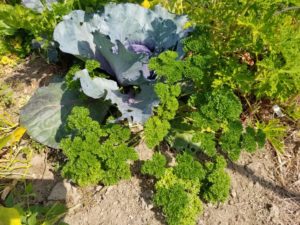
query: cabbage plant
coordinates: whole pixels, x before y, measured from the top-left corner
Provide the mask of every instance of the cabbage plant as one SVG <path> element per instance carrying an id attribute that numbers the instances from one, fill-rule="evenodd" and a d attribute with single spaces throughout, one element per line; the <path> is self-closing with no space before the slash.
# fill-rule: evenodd
<path id="1" fill-rule="evenodd" d="M 190 30 L 183 28 L 188 20 L 186 16 L 180 16 L 170 13 L 160 6 L 156 6 L 153 11 L 134 4 L 110 4 L 105 6 L 103 10 L 95 13 L 87 13 L 81 10 L 76 10 L 65 16 L 63 20 L 55 28 L 53 37 L 62 52 L 71 54 L 83 60 L 92 59 L 99 61 L 103 70 L 109 74 L 109 78 L 96 77 L 92 78 L 86 69 L 74 74 L 74 79 L 80 80 L 81 91 L 89 97 L 91 101 L 97 99 L 97 105 L 102 102 L 106 111 L 108 103 L 116 106 L 122 115 L 117 120 L 127 120 L 131 123 L 138 123 L 143 124 L 152 114 L 153 108 L 159 103 L 154 91 L 155 76 L 153 71 L 149 71 L 148 62 L 150 58 L 157 55 L 166 50 L 176 50 L 182 57 L 183 53 L 180 40 L 186 36 Z M 38 93 L 32 97 L 29 103 L 21 112 L 21 122 L 27 129 L 32 138 L 52 147 L 57 147 L 64 133 L 60 131 L 65 122 L 66 116 L 75 104 L 64 104 L 66 88 L 60 82 L 47 87 L 43 87 L 43 99 Z M 59 89 L 60 95 L 52 91 L 51 86 Z M 121 92 L 120 87 L 126 87 L 127 93 Z M 47 98 L 52 106 L 46 107 Z M 105 109 L 97 109 L 103 113 Z M 138 90 L 138 94 L 132 90 Z M 49 95 L 45 95 L 48 91 Z"/>

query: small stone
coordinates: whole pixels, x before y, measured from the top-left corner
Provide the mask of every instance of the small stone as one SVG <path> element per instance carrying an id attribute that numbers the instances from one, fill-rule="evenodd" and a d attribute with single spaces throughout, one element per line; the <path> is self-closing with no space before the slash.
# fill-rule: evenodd
<path id="1" fill-rule="evenodd" d="M 254 186 L 256 189 L 261 189 L 262 187 L 259 182 L 256 182 Z"/>
<path id="2" fill-rule="evenodd" d="M 143 210 L 146 210 L 147 208 L 147 204 L 143 198 L 140 199 L 141 203 L 141 206 Z"/>
<path id="3" fill-rule="evenodd" d="M 48 200 L 57 201 L 61 201 L 66 199 L 67 190 L 66 189 L 63 182 L 58 182 L 52 189 L 49 196 L 48 195 Z"/>
<path id="4" fill-rule="evenodd" d="M 270 213 L 270 217 L 271 219 L 275 219 L 275 220 L 279 218 L 279 212 L 280 212 L 278 207 L 276 205 L 272 204 L 268 204 L 268 206 L 267 206 Z"/>
<path id="5" fill-rule="evenodd" d="M 101 190 L 102 190 L 103 186 L 99 185 L 97 187 L 96 185 L 95 191 L 98 192 Z"/>
<path id="6" fill-rule="evenodd" d="M 154 205 L 153 204 L 149 204 L 148 207 L 149 211 L 150 210 L 154 208 Z"/>
<path id="7" fill-rule="evenodd" d="M 74 205 L 78 204 L 81 198 L 81 196 L 76 188 L 70 184 L 70 183 L 65 180 L 64 181 L 58 182 L 52 189 L 48 198 L 49 201 L 65 201 L 70 205 Z"/>
<path id="8" fill-rule="evenodd" d="M 232 198 L 236 198 L 237 194 L 236 191 L 232 190 L 231 193 Z"/>

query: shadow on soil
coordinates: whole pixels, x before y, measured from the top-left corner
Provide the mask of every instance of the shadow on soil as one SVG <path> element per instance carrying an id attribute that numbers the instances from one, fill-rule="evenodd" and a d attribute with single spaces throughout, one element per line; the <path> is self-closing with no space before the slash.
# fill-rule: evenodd
<path id="1" fill-rule="evenodd" d="M 249 168 L 245 168 L 245 166 L 244 165 L 240 165 L 232 162 L 228 162 L 228 167 L 230 170 L 238 172 L 241 175 L 251 180 L 255 183 L 259 183 L 263 188 L 268 189 L 275 193 L 277 195 L 284 198 L 288 198 L 293 201 L 299 204 L 300 204 L 300 193 L 294 192 L 272 182 L 268 181 L 254 173 L 256 172 Z"/>

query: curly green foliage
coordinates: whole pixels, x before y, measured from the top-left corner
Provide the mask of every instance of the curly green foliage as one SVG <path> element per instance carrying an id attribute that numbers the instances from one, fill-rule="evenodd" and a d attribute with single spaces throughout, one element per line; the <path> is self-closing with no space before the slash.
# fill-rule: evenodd
<path id="1" fill-rule="evenodd" d="M 79 90 L 80 86 L 80 82 L 79 80 L 75 80 L 73 79 L 75 75 L 75 73 L 81 70 L 81 66 L 78 64 L 74 64 L 68 71 L 65 76 L 65 78 L 66 84 L 68 89 Z"/>
<path id="2" fill-rule="evenodd" d="M 157 74 L 159 78 L 165 78 L 163 79 L 166 83 L 170 83 L 172 84 L 176 82 L 181 80 L 184 72 L 184 62 L 179 60 L 178 59 L 178 54 L 177 52 L 169 51 L 165 51 L 158 56 L 150 59 L 149 64 L 149 69 L 153 70 Z"/>
<path id="3" fill-rule="evenodd" d="M 187 105 L 192 109 L 183 115 L 187 118 L 179 122 L 183 125 L 187 125 L 183 129 L 179 128 L 178 132 L 188 133 L 193 137 L 189 138 L 185 141 L 190 143 L 190 146 L 196 146 L 196 150 L 197 148 L 210 157 L 217 155 L 216 148 L 219 140 L 215 137 L 215 133 L 222 133 L 220 140 L 221 144 L 224 149 L 232 158 L 237 159 L 241 151 L 240 142 L 240 137 L 243 130 L 241 123 L 239 122 L 239 118 L 242 111 L 242 106 L 240 101 L 230 88 L 222 88 L 200 94 L 192 94 Z M 234 126 L 237 124 L 238 128 L 232 128 L 229 126 Z M 233 132 L 226 132 L 226 128 Z"/>
<path id="4" fill-rule="evenodd" d="M 191 112 L 190 115 L 189 115 L 192 122 L 192 126 L 195 130 L 206 131 L 216 131 L 220 129 L 221 124 L 216 120 L 211 119 L 207 117 L 200 112 Z"/>
<path id="5" fill-rule="evenodd" d="M 206 92 L 201 95 L 196 96 L 194 100 L 194 104 L 205 117 L 222 122 L 225 121 L 230 121 L 238 119 L 242 111 L 242 105 L 239 99 L 233 92 L 233 91 L 228 88 L 223 88 L 221 89 L 217 89 L 211 92 Z"/>
<path id="6" fill-rule="evenodd" d="M 172 186 L 168 188 L 159 188 L 156 193 L 154 198 L 154 202 L 156 206 L 162 207 L 162 212 L 166 215 L 168 224 L 173 225 L 189 225 L 196 224 L 195 220 L 199 214 L 202 209 L 201 202 L 197 196 L 198 195 L 193 195 L 187 192 L 184 186 L 177 183 Z"/>
<path id="7" fill-rule="evenodd" d="M 204 179 L 205 175 L 205 172 L 202 166 L 199 162 L 195 160 L 193 156 L 185 152 L 185 153 L 182 154 L 177 156 L 176 159 L 177 164 L 173 169 L 175 175 L 179 178 L 189 180 L 196 180 L 200 182 Z"/>
<path id="8" fill-rule="evenodd" d="M 66 130 L 74 136 L 85 137 L 92 134 L 96 136 L 97 137 L 101 137 L 106 135 L 106 132 L 102 129 L 100 128 L 100 124 L 96 121 L 89 117 L 90 113 L 88 109 L 81 107 L 74 107 L 71 113 L 69 117 L 68 115 L 67 121 Z"/>
<path id="9" fill-rule="evenodd" d="M 93 60 L 87 60 L 85 63 L 85 67 L 89 72 L 90 73 L 91 73 L 95 70 L 101 67 L 101 65 L 99 61 Z"/>
<path id="10" fill-rule="evenodd" d="M 205 201 L 215 203 L 219 202 L 223 202 L 228 198 L 230 189 L 230 176 L 226 173 L 225 168 L 227 164 L 224 158 L 220 156 L 216 157 L 216 162 L 213 163 L 211 162 L 205 164 L 205 169 L 206 167 L 207 173 L 205 178 L 203 181 L 203 185 L 201 189 L 200 195 Z"/>
<path id="11" fill-rule="evenodd" d="M 240 121 L 234 121 L 228 124 L 228 130 L 222 133 L 219 142 L 222 148 L 222 150 L 226 152 L 231 160 L 238 160 L 239 157 L 242 149 L 241 148 L 240 143 L 241 145 L 241 137 L 243 130 L 243 129 L 242 125 Z"/>
<path id="12" fill-rule="evenodd" d="M 101 64 L 98 61 L 94 60 L 86 60 L 84 66 L 82 62 L 76 63 L 72 66 L 70 68 L 67 73 L 65 77 L 66 84 L 68 88 L 68 89 L 72 89 L 77 90 L 81 87 L 79 79 L 74 80 L 74 75 L 75 77 L 76 72 L 80 71 L 85 68 L 86 69 L 88 70 L 90 76 L 93 77 L 106 77 L 108 76 L 103 73 L 99 72 L 96 70 L 100 69 Z"/>
<path id="13" fill-rule="evenodd" d="M 168 133 L 171 127 L 169 122 L 166 120 L 161 120 L 158 116 L 154 116 L 150 118 L 149 118 L 146 123 L 145 122 L 144 129 L 145 141 L 148 147 L 152 148 L 158 145 L 164 138 Z"/>
<path id="14" fill-rule="evenodd" d="M 243 149 L 251 153 L 255 152 L 257 148 L 261 148 L 264 146 L 265 142 L 266 135 L 265 134 L 261 129 L 255 130 L 254 128 L 250 127 L 246 127 L 245 132 L 243 132 L 243 127 L 240 121 L 234 121 L 230 123 L 229 122 L 228 128 L 227 130 L 223 132 L 220 138 L 219 143 L 222 148 L 222 150 L 226 152 L 231 160 L 238 160 L 240 154 Z"/>
<path id="15" fill-rule="evenodd" d="M 258 129 L 256 133 L 256 139 L 255 137 L 258 147 L 259 148 L 263 148 L 266 142 L 266 134 L 262 129 Z"/>
<path id="16" fill-rule="evenodd" d="M 165 168 L 166 164 L 166 157 L 156 152 L 154 155 L 152 160 L 145 162 L 142 168 L 143 173 L 156 176 L 157 180 L 155 187 L 156 192 L 153 199 L 156 206 L 161 208 L 166 217 L 168 224 L 173 225 L 191 225 L 196 223 L 196 219 L 202 210 L 202 204 L 198 196 L 200 189 L 200 180 L 205 177 L 203 168 L 200 163 L 196 162 L 194 158 L 187 154 L 180 155 L 176 157 L 177 165 L 173 168 Z"/>
<path id="17" fill-rule="evenodd" d="M 149 68 L 154 71 L 160 81 L 170 84 L 174 84 L 183 81 L 193 79 L 193 84 L 199 87 L 202 87 L 204 82 L 203 79 L 204 75 L 201 69 L 201 63 L 204 61 L 198 57 L 188 57 L 183 60 L 179 60 L 178 52 L 170 51 L 165 51 L 158 56 L 150 59 L 149 64 Z"/>
<path id="18" fill-rule="evenodd" d="M 179 225 L 184 224 L 189 225 L 196 224 L 196 218 L 202 210 L 202 204 L 198 196 L 200 195 L 205 201 L 216 203 L 219 202 L 224 202 L 228 197 L 230 186 L 230 178 L 225 169 L 227 165 L 226 160 L 220 156 L 215 157 L 213 161 L 205 163 L 203 167 L 192 155 L 185 152 L 176 156 L 176 165 L 173 167 L 166 168 L 166 157 L 158 153 L 154 155 L 153 159 L 145 162 L 142 168 L 143 174 L 155 175 L 157 179 L 155 186 L 154 202 L 156 206 L 161 207 L 168 223 L 172 225 Z"/>
<path id="19" fill-rule="evenodd" d="M 251 153 L 256 151 L 257 147 L 256 138 L 256 133 L 255 129 L 251 127 L 247 127 L 246 130 L 246 131 L 242 136 L 242 148 L 246 150 L 246 151 Z"/>
<path id="20" fill-rule="evenodd" d="M 177 108 L 178 110 L 179 104 L 177 98 L 180 94 L 181 93 L 181 89 L 179 85 L 169 85 L 161 83 L 159 83 L 155 85 L 155 91 L 160 100 L 160 104 L 158 108 L 156 110 L 157 115 L 163 120 L 170 120 L 174 118 L 176 114 Z"/>
<path id="21" fill-rule="evenodd" d="M 223 151 L 227 153 L 228 157 L 232 160 L 238 160 L 241 152 L 244 149 L 249 152 L 254 152 L 258 147 L 261 148 L 264 146 L 264 132 L 261 130 L 255 131 L 253 128 L 247 127 L 245 133 L 240 120 L 240 115 L 242 111 L 242 104 L 236 95 L 228 88 L 223 87 L 223 88 L 211 91 L 201 94 L 194 94 L 189 98 L 188 105 L 191 108 L 182 114 L 183 119 L 177 119 L 172 122 L 172 127 L 176 131 L 171 131 L 167 139 L 174 149 L 180 150 L 189 149 L 193 151 L 200 151 L 210 157 L 213 157 L 217 155 L 216 146 L 220 145 Z"/>
<path id="22" fill-rule="evenodd" d="M 169 188 L 162 188 L 158 189 L 155 195 L 154 201 L 157 206 L 159 206 L 163 207 L 163 211 L 167 218 L 169 224 L 175 224 L 180 218 L 180 212 L 187 206 L 188 202 L 188 197 L 183 186 L 179 184 L 175 184 Z"/>
<path id="23" fill-rule="evenodd" d="M 215 156 L 217 152 L 216 151 L 216 144 L 215 135 L 212 133 L 204 133 L 198 132 L 200 133 L 197 133 L 193 136 L 192 141 L 195 143 L 197 143 L 201 146 L 199 146 L 202 152 L 211 157 Z"/>
<path id="24" fill-rule="evenodd" d="M 100 62 L 96 60 L 90 59 L 91 60 L 86 60 L 85 63 L 85 69 L 87 69 L 89 73 L 90 76 L 93 77 L 99 77 L 106 78 L 109 76 L 106 74 L 99 71 L 101 70 L 99 70 L 101 66 Z"/>
<path id="25" fill-rule="evenodd" d="M 168 224 L 173 225 L 191 225 L 196 224 L 196 220 L 199 215 L 202 211 L 202 204 L 198 196 L 200 188 L 199 181 L 195 180 L 184 180 L 179 178 L 172 172 L 172 168 L 168 168 L 166 171 L 164 176 L 157 182 L 155 186 L 156 192 L 154 196 L 154 201 L 155 205 L 162 208 L 162 210 L 166 217 Z"/>
<path id="26" fill-rule="evenodd" d="M 197 73 L 196 69 L 192 69 L 192 63 L 188 60 L 178 60 L 178 53 L 171 51 L 167 51 L 162 53 L 158 56 L 151 59 L 149 63 L 149 68 L 157 74 L 159 82 L 155 86 L 155 91 L 157 95 L 160 99 L 160 104 L 155 111 L 156 115 L 148 120 L 145 125 L 145 134 L 146 142 L 149 147 L 153 147 L 159 144 L 164 138 L 168 133 L 171 127 L 169 121 L 175 118 L 175 116 L 179 107 L 178 99 L 180 96 L 182 89 L 182 85 L 177 84 L 180 81 L 192 72 L 196 74 Z M 187 91 L 190 92 L 191 90 Z"/>
<path id="27" fill-rule="evenodd" d="M 178 97 L 180 93 L 180 88 L 178 85 L 172 86 L 167 84 L 159 83 L 155 85 L 155 91 L 160 99 L 161 101 L 159 107 L 155 111 L 156 115 L 148 119 L 144 126 L 144 131 L 146 143 L 148 147 L 152 148 L 159 144 L 164 138 L 168 133 L 171 127 L 169 121 L 175 117 L 177 109 L 178 109 L 179 105 L 178 101 L 176 97 Z"/>
<path id="28" fill-rule="evenodd" d="M 133 148 L 127 146 L 127 143 L 130 137 L 130 130 L 119 125 L 110 125 L 100 126 L 100 124 L 90 118 L 88 109 L 81 107 L 74 107 L 67 120 L 66 130 L 72 135 L 62 140 L 60 145 L 67 158 L 67 161 L 62 170 L 62 175 L 67 178 L 72 180 L 81 186 L 96 184 L 100 182 L 106 185 L 116 184 L 120 179 L 127 179 L 131 176 L 129 160 L 137 160 L 138 157 Z"/>
<path id="29" fill-rule="evenodd" d="M 166 157 L 159 153 L 154 153 L 154 154 L 151 160 L 146 161 L 143 165 L 141 170 L 142 174 L 147 174 L 153 176 L 158 179 L 162 177 L 165 173 L 167 162 Z"/>
<path id="30" fill-rule="evenodd" d="M 102 170 L 100 162 L 97 156 L 97 151 L 100 147 L 97 136 L 93 135 L 89 135 L 89 137 L 86 137 L 84 140 L 80 137 L 75 137 L 73 140 L 69 139 L 63 139 L 60 144 L 61 148 L 62 148 L 64 153 L 68 159 L 68 162 L 63 166 L 62 173 L 63 177 L 66 177 L 70 179 L 81 186 L 91 185 L 92 184 L 96 184 L 103 179 L 104 175 L 104 171 Z"/>

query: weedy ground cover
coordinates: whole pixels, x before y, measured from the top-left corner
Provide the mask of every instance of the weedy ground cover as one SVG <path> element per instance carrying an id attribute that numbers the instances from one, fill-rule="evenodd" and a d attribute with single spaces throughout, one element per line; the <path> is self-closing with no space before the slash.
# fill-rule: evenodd
<path id="1" fill-rule="evenodd" d="M 280 153 L 284 153 L 284 137 L 289 126 L 299 126 L 299 106 L 297 102 L 300 89 L 300 5 L 296 0 L 276 1 L 201 1 L 159 0 L 117 4 L 106 1 L 35 1 L 7 2 L 0 4 L 0 55 L 15 54 L 22 58 L 34 50 L 41 53 L 51 62 L 61 63 L 68 58 L 67 74 L 58 75 L 48 86 L 39 88 L 25 107 L 20 110 L 20 124 L 26 128 L 31 138 L 54 149 L 62 149 L 63 161 L 59 162 L 62 176 L 81 186 L 101 184 L 110 185 L 131 177 L 130 164 L 139 159 L 132 146 L 142 140 L 156 152 L 152 160 L 144 162 L 141 172 L 155 183 L 154 204 L 162 210 L 169 224 L 194 224 L 202 209 L 201 201 L 215 203 L 227 201 L 230 187 L 230 178 L 225 170 L 227 162 L 237 161 L 242 151 L 253 153 L 258 149 L 263 149 L 267 140 Z M 13 99 L 7 86 L 0 87 L 0 96 L 6 108 Z M 164 146 L 168 146 L 176 155 L 176 164 L 170 167 L 165 156 Z M 278 107 L 282 112 L 274 111 L 275 119 L 262 112 L 269 105 Z M 143 125 L 143 130 L 137 133 L 130 130 L 137 124 Z"/>

